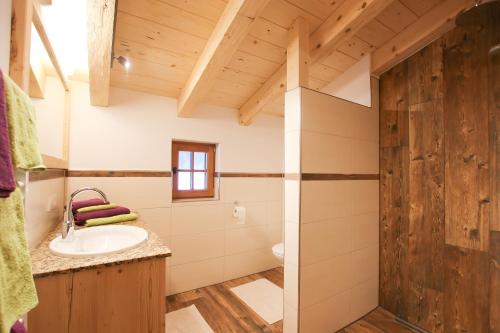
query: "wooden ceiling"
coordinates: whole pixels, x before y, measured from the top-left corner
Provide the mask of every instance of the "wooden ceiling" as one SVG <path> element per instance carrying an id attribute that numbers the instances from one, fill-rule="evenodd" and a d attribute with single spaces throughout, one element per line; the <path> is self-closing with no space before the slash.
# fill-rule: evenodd
<path id="1" fill-rule="evenodd" d="M 131 61 L 131 68 L 127 71 L 115 61 L 112 67 L 110 85 L 154 94 L 178 98 L 227 4 L 227 0 L 119 0 L 117 8 L 113 51 L 115 56 L 125 56 Z M 309 22 L 311 34 L 346 2 L 352 0 L 270 0 L 266 7 L 232 57 L 223 67 L 210 90 L 201 101 L 210 104 L 240 109 L 281 66 L 286 60 L 288 29 L 299 15 Z M 310 88 L 320 89 L 337 77 L 365 55 L 382 47 L 441 3 L 443 0 L 394 0 L 373 19 L 366 23 L 348 40 L 342 43 L 326 57 L 310 67 Z M 278 115 L 283 115 L 283 98 L 278 98 L 264 106 L 262 112 Z"/>

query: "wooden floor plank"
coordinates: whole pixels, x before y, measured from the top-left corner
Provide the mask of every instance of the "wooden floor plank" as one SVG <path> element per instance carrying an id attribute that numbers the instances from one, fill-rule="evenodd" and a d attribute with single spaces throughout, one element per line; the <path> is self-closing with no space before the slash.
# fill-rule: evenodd
<path id="1" fill-rule="evenodd" d="M 206 287 L 201 288 L 166 297 L 167 313 L 171 312 L 194 304 L 215 333 L 240 333 L 244 332 L 269 333 L 281 333 L 283 329 L 282 320 L 270 326 L 259 316 L 254 312 L 234 294 L 230 290 L 231 288 L 263 278 L 268 280 L 283 288 L 283 268 L 276 268 L 271 270 L 258 273 Z"/>

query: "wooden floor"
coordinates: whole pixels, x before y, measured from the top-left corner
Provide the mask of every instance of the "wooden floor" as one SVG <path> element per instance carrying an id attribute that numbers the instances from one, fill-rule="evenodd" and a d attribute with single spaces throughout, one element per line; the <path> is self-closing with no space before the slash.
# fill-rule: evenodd
<path id="1" fill-rule="evenodd" d="M 194 304 L 215 333 L 238 333 L 251 332 L 282 333 L 282 320 L 270 326 L 246 305 L 235 295 L 229 289 L 258 279 L 265 278 L 283 288 L 283 271 L 281 267 L 275 269 L 228 281 L 215 285 L 197 289 L 190 291 L 167 297 L 167 312 L 174 311 Z"/>
<path id="2" fill-rule="evenodd" d="M 418 331 L 415 331 L 401 324 L 396 321 L 394 315 L 379 307 L 365 316 L 361 319 L 340 331 L 337 333 L 407 333 L 418 333 Z"/>
<path id="3" fill-rule="evenodd" d="M 194 304 L 215 333 L 240 333 L 249 332 L 282 333 L 282 321 L 270 326 L 231 292 L 230 288 L 259 279 L 265 278 L 283 288 L 283 271 L 281 267 L 275 269 L 228 281 L 218 284 L 166 297 L 168 313 Z M 341 333 L 416 333 L 396 321 L 394 316 L 381 308 L 377 308 L 363 318 L 338 332 Z"/>

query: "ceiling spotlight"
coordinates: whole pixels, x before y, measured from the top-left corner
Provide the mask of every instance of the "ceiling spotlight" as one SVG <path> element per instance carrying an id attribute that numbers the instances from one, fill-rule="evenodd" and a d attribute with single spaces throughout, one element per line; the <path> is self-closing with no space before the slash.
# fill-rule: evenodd
<path id="1" fill-rule="evenodd" d="M 127 70 L 129 69 L 131 65 L 130 61 L 126 58 L 122 56 L 117 56 L 119 57 L 115 57 L 115 58 L 118 62 L 120 64 Z"/>

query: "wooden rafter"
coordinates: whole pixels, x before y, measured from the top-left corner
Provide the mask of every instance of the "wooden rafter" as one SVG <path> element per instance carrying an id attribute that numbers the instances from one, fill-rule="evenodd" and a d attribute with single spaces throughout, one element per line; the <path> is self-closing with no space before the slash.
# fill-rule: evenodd
<path id="1" fill-rule="evenodd" d="M 44 27 L 39 10 L 39 6 L 36 0 L 33 7 L 33 16 L 32 14 L 33 23 L 38 33 L 43 44 L 50 59 L 65 90 L 69 92 L 69 86 L 67 82 L 64 74 L 57 58 L 54 50 Z"/>
<path id="2" fill-rule="evenodd" d="M 10 68 L 9 75 L 18 86 L 26 92 L 29 92 L 30 78 L 30 63 L 31 27 L 33 12 L 33 4 L 31 0 L 12 0 L 12 20 L 11 39 L 10 62 Z"/>
<path id="3" fill-rule="evenodd" d="M 421 17 L 375 51 L 372 53 L 372 73 L 379 75 L 413 54 L 437 38 L 453 28 L 455 24 L 455 17 L 462 11 L 472 6 L 476 2 L 473 0 L 448 0 L 441 3 L 426 14 Z"/>
<path id="4" fill-rule="evenodd" d="M 309 40 L 309 25 L 306 19 L 298 17 L 291 26 L 289 33 L 287 52 L 287 63 L 286 61 L 287 69 L 286 73 L 287 81 L 287 90 L 291 90 L 300 86 L 305 87 L 309 87 L 309 67 L 310 63 Z"/>
<path id="5" fill-rule="evenodd" d="M 221 72 L 225 64 L 229 61 L 252 28 L 269 1 L 270 0 L 230 0 L 226 6 L 223 12 L 195 66 L 188 80 L 182 90 L 178 100 L 177 114 L 180 116 L 189 116 L 201 99 L 207 94 L 214 83 L 217 75 Z"/>
<path id="6" fill-rule="evenodd" d="M 87 7 L 88 48 L 90 101 L 93 106 L 108 106 L 109 102 L 110 79 L 112 55 L 112 48 L 114 25 L 116 0 L 87 0 Z"/>
<path id="7" fill-rule="evenodd" d="M 344 42 L 351 38 L 367 23 L 375 17 L 393 1 L 391 0 L 350 0 L 343 3 L 336 11 L 332 13 L 310 37 L 311 64 L 320 63 L 323 59 L 333 52 Z M 240 124 L 245 125 L 249 125 L 254 117 L 260 112 L 267 103 L 284 94 L 286 77 L 284 76 L 286 64 L 283 64 L 247 101 L 240 109 Z"/>

